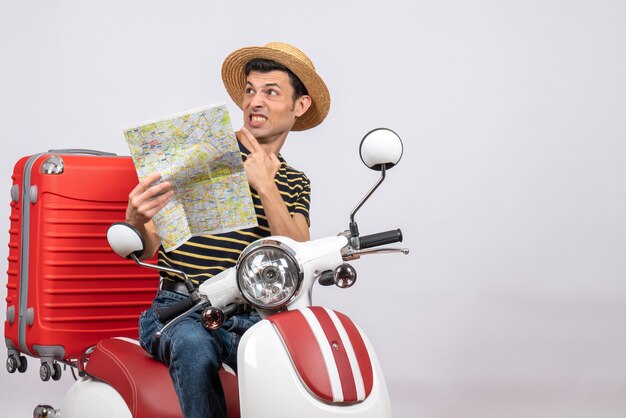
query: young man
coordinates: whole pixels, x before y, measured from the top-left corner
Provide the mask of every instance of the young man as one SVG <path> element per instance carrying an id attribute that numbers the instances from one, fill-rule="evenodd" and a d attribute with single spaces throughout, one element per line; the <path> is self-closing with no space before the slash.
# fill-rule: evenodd
<path id="1" fill-rule="evenodd" d="M 197 284 L 234 265 L 239 255 L 248 244 L 264 236 L 282 235 L 301 241 L 309 240 L 310 183 L 303 173 L 288 166 L 279 153 L 290 131 L 310 129 L 323 121 L 329 111 L 330 97 L 325 84 L 306 55 L 293 46 L 282 43 L 272 43 L 264 46 L 238 49 L 227 57 L 222 68 L 222 77 L 228 93 L 243 111 L 244 125 L 236 134 L 250 186 L 258 222 L 258 227 L 212 236 L 194 237 L 175 250 L 166 253 L 160 246 L 160 240 L 151 221 L 152 217 L 168 203 L 174 194 L 171 184 L 166 182 L 150 187 L 160 176 L 158 172 L 146 178 L 130 193 L 126 221 L 138 228 L 143 234 L 146 244 L 145 258 L 149 258 L 158 250 L 159 264 L 183 270 Z M 157 340 L 154 335 L 163 325 L 157 320 L 155 309 L 169 306 L 186 297 L 187 293 L 181 279 L 173 275 L 164 275 L 162 285 L 151 307 L 141 315 L 139 326 L 140 343 L 148 352 L 168 366 L 185 418 L 226 417 L 225 400 L 218 373 L 223 362 L 236 370 L 238 344 L 242 333 L 259 320 L 258 313 L 250 311 L 229 319 L 219 331 L 208 332 L 202 326 L 197 312 L 180 321 Z"/>

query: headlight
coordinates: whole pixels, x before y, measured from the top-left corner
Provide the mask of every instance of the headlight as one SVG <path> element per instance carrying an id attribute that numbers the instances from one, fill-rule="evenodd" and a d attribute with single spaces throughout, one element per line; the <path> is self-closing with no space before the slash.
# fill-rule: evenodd
<path id="1" fill-rule="evenodd" d="M 280 241 L 264 239 L 251 244 L 241 255 L 237 264 L 237 282 L 244 299 L 253 306 L 262 309 L 278 309 L 286 305 L 289 301 L 298 291 L 301 283 L 302 269 L 295 256 L 295 252 Z"/>

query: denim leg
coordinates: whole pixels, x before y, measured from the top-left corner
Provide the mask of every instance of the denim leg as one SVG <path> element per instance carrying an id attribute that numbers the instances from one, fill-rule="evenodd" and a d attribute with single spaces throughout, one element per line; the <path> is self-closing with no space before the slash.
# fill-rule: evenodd
<path id="1" fill-rule="evenodd" d="M 233 332 L 241 336 L 246 331 L 252 326 L 260 320 L 259 314 L 254 310 L 249 311 L 232 317 L 225 321 L 222 327 L 228 331 Z"/>
<path id="2" fill-rule="evenodd" d="M 225 331 L 208 332 L 196 321 L 191 318 L 187 318 L 176 325 L 172 329 L 161 336 L 160 347 L 161 357 L 168 366 L 185 418 L 209 417 L 214 418 L 227 418 L 224 395 L 219 376 L 219 372 L 223 358 L 226 362 L 230 356 L 233 347 L 231 335 Z"/>
<path id="3" fill-rule="evenodd" d="M 239 335 L 223 329 L 212 332 L 205 330 L 199 322 L 199 313 L 195 313 L 180 321 L 161 335 L 161 339 L 156 339 L 155 332 L 162 327 L 154 312 L 155 307 L 168 306 L 183 298 L 179 295 L 162 290 L 155 300 L 152 308 L 142 314 L 140 321 L 140 343 L 152 355 L 167 365 L 185 418 L 226 418 L 226 409 L 223 391 L 218 373 L 222 363 L 236 363 L 236 354 Z"/>

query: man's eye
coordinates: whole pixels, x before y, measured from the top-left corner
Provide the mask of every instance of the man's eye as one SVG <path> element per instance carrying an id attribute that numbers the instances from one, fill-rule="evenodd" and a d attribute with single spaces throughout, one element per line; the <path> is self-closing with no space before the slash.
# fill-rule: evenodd
<path id="1" fill-rule="evenodd" d="M 266 94 L 270 96 L 277 96 L 278 94 L 279 93 L 275 90 L 272 89 L 268 90 L 267 90 Z"/>
<path id="2" fill-rule="evenodd" d="M 245 94 L 253 94 L 254 92 L 255 91 L 251 88 L 246 88 L 245 90 Z"/>

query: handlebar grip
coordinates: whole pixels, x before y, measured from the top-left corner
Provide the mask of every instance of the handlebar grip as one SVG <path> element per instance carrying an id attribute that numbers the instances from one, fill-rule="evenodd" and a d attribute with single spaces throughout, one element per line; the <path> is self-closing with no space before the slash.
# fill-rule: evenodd
<path id="1" fill-rule="evenodd" d="M 400 229 L 390 230 L 389 231 L 362 236 L 359 239 L 359 243 L 360 249 L 364 249 L 402 241 L 403 237 Z"/>
<path id="2" fill-rule="evenodd" d="M 190 297 L 176 303 L 172 306 L 160 308 L 156 308 L 156 312 L 157 318 L 160 322 L 164 324 L 174 318 L 183 313 L 195 305 L 195 302 Z"/>

